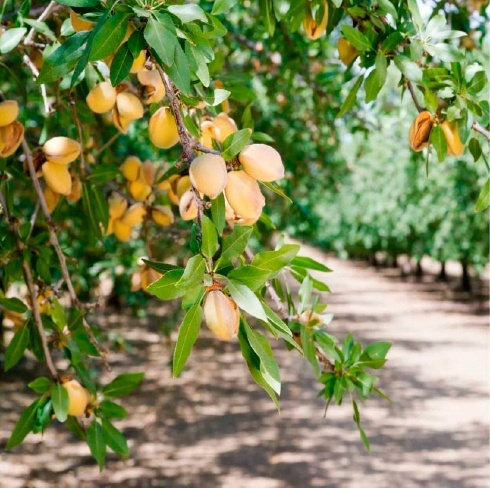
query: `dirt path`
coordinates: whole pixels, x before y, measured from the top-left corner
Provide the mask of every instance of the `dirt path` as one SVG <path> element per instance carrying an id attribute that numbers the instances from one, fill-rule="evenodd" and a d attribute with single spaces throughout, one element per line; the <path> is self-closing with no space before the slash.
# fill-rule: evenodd
<path id="1" fill-rule="evenodd" d="M 364 452 L 347 407 L 331 409 L 327 421 L 322 418 L 324 403 L 315 397 L 318 388 L 309 367 L 295 354 L 276 348 L 283 378 L 282 413 L 278 415 L 269 399 L 250 380 L 237 345 L 219 343 L 207 336 L 201 338 L 182 378 L 172 381 L 167 366 L 169 354 L 162 346 L 157 330 L 163 320 L 154 316 L 144 321 L 121 316 L 110 316 L 107 326 L 125 332 L 132 346 L 131 353 L 113 356 L 114 372 L 147 370 L 147 379 L 138 394 L 124 400 L 131 416 L 118 424 L 130 439 L 132 457 L 124 463 L 110 454 L 106 471 L 100 476 L 85 444 L 77 443 L 61 428 L 50 428 L 44 437 L 30 435 L 24 445 L 7 454 L 2 449 L 19 412 L 18 404 L 26 405 L 32 397 L 28 389 L 19 389 L 19 379 L 35 377 L 35 364 L 25 360 L 12 375 L 0 378 L 0 484 L 1 488 L 29 487 L 169 487 L 294 488 L 298 487 L 349 488 L 421 487 L 428 488 L 481 488 L 489 486 L 489 363 L 488 307 L 444 300 L 441 286 L 408 284 L 360 264 L 341 262 L 308 248 L 308 254 L 327 263 L 335 272 L 327 278 L 333 292 L 328 299 L 336 318 L 331 327 L 342 337 L 351 329 L 361 341 L 384 340 L 394 341 L 387 370 L 382 373 L 382 386 L 394 400 L 393 406 L 376 399 L 361 410 L 373 450 L 369 455 Z"/>

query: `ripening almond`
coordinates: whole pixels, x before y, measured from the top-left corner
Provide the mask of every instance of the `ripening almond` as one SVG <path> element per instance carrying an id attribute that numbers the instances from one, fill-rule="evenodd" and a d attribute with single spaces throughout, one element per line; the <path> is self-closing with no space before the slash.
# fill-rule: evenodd
<path id="1" fill-rule="evenodd" d="M 243 218 L 239 216 L 236 216 L 231 219 L 228 219 L 229 224 L 233 227 L 233 225 L 244 226 L 251 226 L 255 224 L 259 219 L 260 218 L 260 214 L 259 214 L 254 217 L 250 218 Z"/>
<path id="2" fill-rule="evenodd" d="M 69 400 L 68 415 L 75 416 L 79 416 L 84 414 L 90 399 L 90 394 L 78 381 L 74 380 L 67 381 L 61 385 L 67 390 Z"/>
<path id="3" fill-rule="evenodd" d="M 450 123 L 449 121 L 445 120 L 441 125 L 446 141 L 448 151 L 450 155 L 455 156 L 459 156 L 463 154 L 464 150 L 464 146 L 461 141 L 459 134 L 458 127 L 457 123 Z"/>
<path id="4" fill-rule="evenodd" d="M 175 193 L 179 199 L 180 199 L 183 194 L 186 191 L 191 187 L 191 182 L 190 177 L 186 175 L 181 177 L 176 180 L 175 187 Z"/>
<path id="5" fill-rule="evenodd" d="M 271 182 L 276 181 L 284 177 L 284 166 L 279 152 L 271 146 L 264 144 L 252 144 L 245 147 L 240 153 L 238 158 L 244 169 L 250 176 L 260 181 Z"/>
<path id="6" fill-rule="evenodd" d="M 128 181 L 134 181 L 138 180 L 140 176 L 141 164 L 140 159 L 136 156 L 128 156 L 124 161 L 120 168 L 123 175 Z"/>
<path id="7" fill-rule="evenodd" d="M 238 216 L 247 219 L 259 218 L 265 203 L 265 199 L 261 192 L 257 181 L 244 171 L 231 171 L 228 175 L 228 182 L 225 188 L 225 194 L 228 202 Z"/>
<path id="8" fill-rule="evenodd" d="M 131 232 L 132 228 L 128 225 L 123 222 L 122 223 L 122 219 L 115 219 L 113 222 L 113 226 L 114 234 L 118 240 L 122 242 L 126 242 L 130 240 L 131 236 Z"/>
<path id="9" fill-rule="evenodd" d="M 233 339 L 237 336 L 240 320 L 240 313 L 237 304 L 229 297 L 219 290 L 214 290 L 207 293 L 204 303 L 203 310 L 206 324 L 211 331 L 218 339 L 225 340 Z"/>
<path id="10" fill-rule="evenodd" d="M 80 155 L 81 147 L 77 141 L 67 137 L 61 136 L 50 138 L 42 147 L 42 148 L 47 160 L 52 163 L 64 165 L 69 164 L 75 160 Z"/>
<path id="11" fill-rule="evenodd" d="M 128 190 L 131 196 L 136 200 L 141 202 L 145 200 L 150 195 L 152 190 L 150 185 L 148 185 L 139 180 L 128 183 Z"/>
<path id="12" fill-rule="evenodd" d="M 434 116 L 427 111 L 421 111 L 417 116 L 413 122 L 410 128 L 409 135 L 409 140 L 411 148 L 415 151 L 419 152 L 429 145 L 431 131 L 434 124 Z"/>
<path id="13" fill-rule="evenodd" d="M 126 134 L 131 124 L 132 120 L 126 118 L 121 116 L 118 111 L 116 105 L 112 113 L 112 120 L 117 129 L 124 134 Z"/>
<path id="14" fill-rule="evenodd" d="M 130 71 L 130 73 L 135 74 L 139 72 L 144 69 L 146 62 L 147 58 L 147 54 L 146 50 L 142 50 L 136 58 L 134 58 Z"/>
<path id="15" fill-rule="evenodd" d="M 46 186 L 43 190 L 43 194 L 50 213 L 52 213 L 55 209 L 58 204 L 60 199 L 60 195 L 52 190 L 49 186 Z"/>
<path id="16" fill-rule="evenodd" d="M 145 88 L 145 96 L 147 97 L 145 101 L 146 104 L 157 103 L 161 101 L 165 95 L 165 88 L 160 74 L 157 69 L 149 70 L 145 70 L 138 71 L 137 77 L 139 81 Z"/>
<path id="17" fill-rule="evenodd" d="M 211 199 L 215 199 L 218 195 L 222 193 L 226 185 L 228 175 L 225 161 L 220 155 L 210 154 L 204 154 L 195 158 L 190 165 L 189 172 L 190 180 L 193 186 L 201 193 L 207 196 Z"/>
<path id="18" fill-rule="evenodd" d="M 121 220 L 125 224 L 132 227 L 139 225 L 144 221 L 146 214 L 146 210 L 145 206 L 141 203 L 137 203 L 130 206 L 125 213 Z"/>
<path id="19" fill-rule="evenodd" d="M 161 205 L 155 205 L 151 212 L 151 217 L 154 222 L 158 225 L 163 227 L 168 226 L 174 223 L 174 216 L 170 206 L 166 205 L 165 206 Z"/>
<path id="20" fill-rule="evenodd" d="M 53 293 L 54 292 L 50 289 L 46 289 L 42 292 L 38 294 L 36 301 L 38 305 L 38 309 L 41 314 L 43 314 L 50 315 L 52 307 L 50 297 L 52 297 Z"/>
<path id="21" fill-rule="evenodd" d="M 141 165 L 139 179 L 144 183 L 151 186 L 154 182 L 155 181 L 156 169 L 152 162 L 151 161 L 147 161 Z"/>
<path id="22" fill-rule="evenodd" d="M 193 191 L 191 188 L 184 193 L 180 199 L 179 203 L 179 211 L 182 219 L 186 221 L 188 220 L 192 220 L 196 218 L 198 214 L 198 210 Z"/>
<path id="23" fill-rule="evenodd" d="M 310 310 L 306 310 L 301 314 L 299 318 L 299 322 L 303 325 L 306 325 L 310 327 L 317 327 L 321 325 L 322 325 L 323 321 L 320 315 Z"/>
<path id="24" fill-rule="evenodd" d="M 121 194 L 114 193 L 108 200 L 109 214 L 111 218 L 115 219 L 122 218 L 122 217 L 126 211 L 128 204 L 127 200 Z"/>
<path id="25" fill-rule="evenodd" d="M 81 16 L 76 13 L 72 10 L 70 8 L 70 19 L 73 29 L 77 32 L 85 31 L 89 31 L 93 29 L 94 23 L 85 20 L 81 18 Z"/>
<path id="26" fill-rule="evenodd" d="M 142 288 L 145 292 L 149 285 L 150 285 L 162 277 L 162 275 L 152 268 L 146 267 L 141 273 L 141 290 Z"/>
<path id="27" fill-rule="evenodd" d="M 349 66 L 357 57 L 359 53 L 346 38 L 339 37 L 338 44 L 338 49 L 339 57 L 341 61 L 345 66 Z"/>
<path id="28" fill-rule="evenodd" d="M 0 127 L 6 126 L 14 122 L 18 118 L 19 109 L 17 101 L 11 100 L 6 100 L 0 103 Z"/>
<path id="29" fill-rule="evenodd" d="M 203 121 L 201 124 L 201 134 L 200 143 L 205 146 L 212 149 L 213 147 L 213 140 L 217 140 L 217 132 L 215 124 L 211 121 Z"/>
<path id="30" fill-rule="evenodd" d="M 215 127 L 216 137 L 218 141 L 222 143 L 229 136 L 234 133 L 238 130 L 237 126 L 234 120 L 225 113 L 223 112 L 213 119 L 213 123 Z"/>
<path id="31" fill-rule="evenodd" d="M 149 123 L 149 136 L 152 143 L 159 148 L 168 149 L 177 144 L 180 140 L 176 123 L 173 115 L 169 107 L 160 107 L 151 117 Z"/>
<path id="32" fill-rule="evenodd" d="M 129 92 L 123 92 L 116 95 L 116 104 L 117 110 L 119 117 L 130 121 L 139 119 L 143 117 L 144 112 L 144 108 L 139 98 L 135 95 Z"/>
<path id="33" fill-rule="evenodd" d="M 107 228 L 105 231 L 104 235 L 110 235 L 114 233 L 114 221 L 117 220 L 112 217 L 109 217 L 108 221 Z"/>
<path id="34" fill-rule="evenodd" d="M 324 0 L 324 13 L 321 22 L 318 24 L 316 21 L 310 6 L 308 4 L 306 16 L 303 21 L 303 28 L 306 36 L 312 40 L 316 40 L 320 38 L 326 31 L 327 26 L 328 22 L 328 4 L 326 0 Z"/>
<path id="35" fill-rule="evenodd" d="M 107 81 L 99 83 L 92 88 L 86 98 L 87 104 L 92 112 L 99 114 L 105 113 L 111 110 L 114 106 L 116 102 L 117 90 Z"/>
<path id="36" fill-rule="evenodd" d="M 24 138 L 24 127 L 19 121 L 15 121 L 10 124 L 6 126 L 0 128 L 0 156 L 5 158 L 15 153 Z"/>
<path id="37" fill-rule="evenodd" d="M 72 185 L 72 179 L 67 167 L 65 165 L 53 163 L 54 162 L 46 161 L 42 166 L 42 173 L 45 179 L 47 185 L 55 192 L 63 195 L 67 195 L 71 193 Z"/>
<path id="38" fill-rule="evenodd" d="M 179 175 L 172 175 L 167 179 L 162 181 L 157 184 L 156 188 L 160 190 L 168 190 L 176 181 L 179 177 Z M 162 174 L 158 177 L 161 178 Z"/>
<path id="39" fill-rule="evenodd" d="M 73 203 L 77 202 L 81 198 L 82 192 L 82 184 L 79 178 L 75 177 L 72 182 L 72 188 L 71 192 L 67 195 L 66 196 L 67 201 Z"/>

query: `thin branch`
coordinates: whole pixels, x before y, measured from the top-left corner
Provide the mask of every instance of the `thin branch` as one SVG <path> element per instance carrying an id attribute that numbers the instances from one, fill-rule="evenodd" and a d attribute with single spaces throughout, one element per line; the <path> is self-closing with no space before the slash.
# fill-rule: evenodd
<path id="1" fill-rule="evenodd" d="M 192 148 L 197 151 L 204 153 L 214 154 L 218 155 L 222 154 L 220 152 L 216 150 L 203 145 L 200 143 L 196 141 L 192 142 Z"/>
<path id="2" fill-rule="evenodd" d="M 56 1 L 51 1 L 49 4 L 37 19 L 38 22 L 42 22 L 48 18 L 52 13 L 57 5 Z M 36 31 L 32 27 L 25 39 L 23 44 L 26 45 L 32 45 L 33 39 Z"/>
<path id="3" fill-rule="evenodd" d="M 101 154 L 109 147 L 120 137 L 121 133 L 119 131 L 111 137 L 105 144 L 101 146 L 97 152 L 95 153 L 95 157 Z"/>
<path id="4" fill-rule="evenodd" d="M 44 102 L 44 106 L 45 112 L 49 115 L 53 111 L 47 96 L 46 85 L 41 83 L 40 88 L 41 94 Z M 39 76 L 39 72 L 37 68 L 26 53 L 23 57 L 24 64 L 25 63 L 33 74 L 35 80 Z"/>
<path id="5" fill-rule="evenodd" d="M 407 78 L 406 80 L 406 85 L 409 91 L 415 105 L 419 113 L 425 110 L 420 104 L 419 102 L 412 83 Z"/>
<path id="6" fill-rule="evenodd" d="M 40 208 L 40 204 L 39 199 L 36 203 L 36 205 L 33 213 L 30 220 L 30 227 L 28 235 L 26 239 L 26 242 L 31 237 L 34 227 L 36 221 L 39 213 Z"/>
<path id="7" fill-rule="evenodd" d="M 481 134 L 489 141 L 490 141 L 490 131 L 481 126 L 479 123 L 475 122 L 472 125 L 472 129 L 476 132 L 480 133 Z"/>
<path id="8" fill-rule="evenodd" d="M 72 110 L 75 122 L 76 128 L 77 126 L 78 141 L 80 145 L 81 149 L 80 154 L 80 159 L 81 163 L 80 165 L 83 176 L 88 171 L 88 167 L 86 163 L 84 155 L 83 140 L 83 133 L 81 124 L 76 106 L 76 102 L 73 91 L 70 95 L 70 103 Z"/>

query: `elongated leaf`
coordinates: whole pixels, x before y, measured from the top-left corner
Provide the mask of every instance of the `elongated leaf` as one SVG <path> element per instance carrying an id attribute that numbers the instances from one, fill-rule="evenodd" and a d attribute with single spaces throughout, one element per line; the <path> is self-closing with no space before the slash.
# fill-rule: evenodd
<path id="1" fill-rule="evenodd" d="M 53 388 L 51 394 L 51 398 L 54 411 L 57 417 L 60 422 L 65 422 L 67 418 L 68 414 L 69 402 L 69 398 L 67 390 L 60 384 L 56 384 Z"/>
<path id="2" fill-rule="evenodd" d="M 223 149 L 222 156 L 225 160 L 229 160 L 236 156 L 247 145 L 250 140 L 251 134 L 252 133 L 250 129 L 242 129 L 228 136 L 223 143 Z"/>
<path id="3" fill-rule="evenodd" d="M 226 220 L 225 218 L 226 212 L 224 195 L 222 192 L 218 197 L 211 201 L 211 210 L 212 220 L 217 230 L 219 235 L 221 236 L 226 225 Z"/>
<path id="4" fill-rule="evenodd" d="M 180 327 L 178 337 L 173 356 L 173 376 L 176 377 L 181 373 L 191 352 L 200 330 L 203 316 L 203 308 L 198 304 L 189 309 Z"/>
<path id="5" fill-rule="evenodd" d="M 336 118 L 340 118 L 348 112 L 354 105 L 356 100 L 357 94 L 363 81 L 363 75 L 360 75 L 349 93 L 337 115 Z"/>
<path id="6" fill-rule="evenodd" d="M 107 202 L 102 192 L 94 185 L 92 183 L 86 182 L 82 187 L 82 201 L 84 213 L 88 218 L 92 231 L 98 236 L 102 236 L 102 231 L 107 228 L 107 226 L 109 215 Z"/>
<path id="7" fill-rule="evenodd" d="M 180 288 L 188 289 L 193 288 L 200 284 L 203 278 L 206 268 L 206 264 L 204 258 L 200 255 L 195 255 L 189 259 L 181 279 L 177 282 L 176 286 Z"/>
<path id="8" fill-rule="evenodd" d="M 118 47 L 123 41 L 126 34 L 128 24 L 127 24 L 130 14 L 118 12 L 113 16 L 104 21 L 100 27 L 96 32 L 94 36 L 91 51 L 89 57 L 89 61 L 95 61 L 106 57 L 114 53 Z"/>
<path id="9" fill-rule="evenodd" d="M 127 411 L 121 406 L 109 400 L 103 400 L 99 405 L 97 409 L 98 413 L 103 415 L 107 418 L 114 418 L 121 419 L 127 417 Z"/>
<path id="10" fill-rule="evenodd" d="M 293 200 L 282 191 L 276 184 L 269 182 L 261 182 L 262 184 L 275 193 L 290 203 L 293 203 Z"/>
<path id="11" fill-rule="evenodd" d="M 303 256 L 297 256 L 291 261 L 291 265 L 313 270 L 324 272 L 331 272 L 332 270 L 323 264 L 309 257 Z"/>
<path id="12" fill-rule="evenodd" d="M 99 5 L 100 1 L 101 0 L 55 0 L 58 2 L 57 3 L 69 6 L 70 7 L 95 7 Z"/>
<path id="13" fill-rule="evenodd" d="M 244 252 L 246 248 L 251 235 L 253 231 L 253 228 L 248 226 L 235 226 L 231 234 L 223 239 L 222 252 L 222 257 L 226 259 L 232 259 L 239 256 Z"/>
<path id="14" fill-rule="evenodd" d="M 487 180 L 480 193 L 476 204 L 475 206 L 475 210 L 476 212 L 480 212 L 486 210 L 490 205 L 490 178 Z"/>
<path id="15" fill-rule="evenodd" d="M 22 40 L 22 39 L 27 32 L 27 28 L 23 27 L 17 28 L 12 28 L 3 33 L 0 39 L 0 53 L 5 54 L 13 50 Z"/>
<path id="16" fill-rule="evenodd" d="M 175 32 L 169 27 L 173 25 L 171 18 L 167 15 L 163 15 L 157 19 L 152 17 L 151 17 L 148 22 L 144 32 L 144 36 L 150 47 L 155 51 L 157 55 L 166 66 L 170 66 L 174 63 L 175 51 L 178 41 Z"/>
<path id="17" fill-rule="evenodd" d="M 108 397 L 120 397 L 127 396 L 137 388 L 143 379 L 145 375 L 144 373 L 128 373 L 120 375 L 102 389 L 103 394 Z"/>
<path id="18" fill-rule="evenodd" d="M 204 215 L 202 219 L 202 236 L 201 251 L 203 255 L 210 259 L 215 255 L 219 248 L 218 238 L 218 234 L 216 228 L 213 223 L 208 217 Z"/>
<path id="19" fill-rule="evenodd" d="M 238 3 L 239 0 L 216 0 L 214 3 L 212 11 L 212 15 L 218 15 L 226 12 L 229 10 Z"/>
<path id="20" fill-rule="evenodd" d="M 188 61 L 184 51 L 182 50 L 181 46 L 177 42 L 175 49 L 175 57 L 174 62 L 171 66 L 166 69 L 168 74 L 179 90 L 181 90 L 184 94 L 189 95 L 190 91 L 191 73 Z"/>
<path id="21" fill-rule="evenodd" d="M 347 25 L 342 25 L 341 29 L 343 33 L 347 39 L 358 51 L 363 52 L 372 49 L 371 41 L 362 33 L 357 29 L 351 26 Z"/>
<path id="22" fill-rule="evenodd" d="M 146 290 L 150 293 L 163 300 L 170 300 L 184 296 L 185 290 L 176 286 L 185 272 L 182 268 L 166 272 L 163 277 L 148 286 Z"/>
<path id="23" fill-rule="evenodd" d="M 15 297 L 11 298 L 0 297 L 0 305 L 1 305 L 8 310 L 12 311 L 13 312 L 22 314 L 26 312 L 28 310 L 26 305 L 23 301 L 18 298 Z"/>
<path id="24" fill-rule="evenodd" d="M 88 428 L 86 441 L 93 456 L 96 460 L 98 464 L 100 472 L 102 471 L 105 463 L 106 451 L 106 443 L 104 437 L 104 433 L 101 425 L 94 419 Z"/>
<path id="25" fill-rule="evenodd" d="M 114 452 L 123 457 L 129 456 L 129 450 L 126 438 L 124 436 L 110 421 L 106 419 L 102 419 L 102 428 L 104 441 L 108 447 L 110 447 Z"/>
<path id="26" fill-rule="evenodd" d="M 250 288 L 238 281 L 229 279 L 228 284 L 228 289 L 231 296 L 242 310 L 255 317 L 266 322 L 269 320 L 264 310 L 260 301 Z"/>
<path id="27" fill-rule="evenodd" d="M 51 388 L 52 384 L 51 380 L 45 377 L 40 377 L 35 380 L 29 383 L 28 386 L 30 388 L 37 393 L 42 394 L 46 393 Z"/>
<path id="28" fill-rule="evenodd" d="M 268 270 L 272 272 L 277 272 L 289 264 L 297 254 L 301 246 L 294 244 L 285 244 L 278 250 L 261 252 L 255 255 L 251 264 L 256 267 Z"/>
<path id="29" fill-rule="evenodd" d="M 183 269 L 171 264 L 157 262 L 145 259 L 143 259 L 144 263 L 153 269 L 163 274 L 164 274 L 168 271 L 180 269 L 183 273 Z"/>
<path id="30" fill-rule="evenodd" d="M 261 269 L 251 265 L 248 265 L 232 270 L 227 276 L 228 279 L 236 280 L 241 282 L 247 286 L 254 291 L 260 290 L 264 285 L 267 280 L 270 276 L 271 272 L 267 270 Z"/>
<path id="31" fill-rule="evenodd" d="M 182 23 L 187 23 L 192 22 L 198 20 L 207 23 L 207 18 L 205 13 L 202 8 L 197 5 L 193 4 L 187 4 L 185 5 L 172 5 L 168 7 L 168 11 L 180 19 Z"/>
<path id="32" fill-rule="evenodd" d="M 13 430 L 5 448 L 7 450 L 11 449 L 22 442 L 27 435 L 32 429 L 34 425 L 36 417 L 36 413 L 42 399 L 37 399 L 23 411 Z"/>
<path id="33" fill-rule="evenodd" d="M 17 364 L 23 356 L 25 349 L 29 346 L 30 334 L 29 327 L 23 324 L 16 332 L 7 348 L 5 352 L 5 358 L 4 367 L 5 371 L 7 371 Z"/>
<path id="34" fill-rule="evenodd" d="M 116 86 L 127 77 L 130 72 L 133 61 L 133 57 L 128 47 L 127 42 L 120 47 L 115 55 L 110 68 L 110 79 L 112 86 Z"/>

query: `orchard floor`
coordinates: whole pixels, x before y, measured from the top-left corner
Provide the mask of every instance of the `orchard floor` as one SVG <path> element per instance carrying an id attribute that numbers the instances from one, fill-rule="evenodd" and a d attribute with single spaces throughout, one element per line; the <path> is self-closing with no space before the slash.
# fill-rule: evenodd
<path id="1" fill-rule="evenodd" d="M 308 247 L 304 252 L 328 264 L 335 272 L 326 276 L 332 290 L 329 301 L 336 316 L 331 329 L 343 338 L 349 329 L 363 342 L 382 340 L 394 341 L 386 370 L 381 372 L 381 386 L 393 399 L 392 406 L 379 398 L 367 403 L 361 411 L 372 448 L 370 455 L 364 451 L 347 405 L 331 408 L 326 421 L 323 417 L 324 402 L 316 397 L 318 387 L 306 361 L 278 346 L 275 351 L 283 376 L 282 412 L 278 414 L 268 397 L 250 379 L 237 344 L 216 342 L 207 334 L 200 338 L 182 377 L 173 381 L 168 368 L 169 353 L 157 334 L 163 312 L 156 303 L 149 319 L 136 319 L 123 314 L 106 317 L 104 326 L 127 336 L 132 351 L 111 355 L 112 372 L 106 379 L 121 371 L 147 371 L 146 379 L 139 391 L 123 401 L 131 415 L 117 424 L 129 439 L 132 455 L 125 463 L 110 453 L 105 471 L 100 474 L 85 445 L 76 441 L 59 425 L 52 425 L 43 437 L 30 435 L 24 444 L 7 453 L 2 450 L 20 411 L 34 396 L 22 384 L 40 374 L 35 363 L 25 359 L 11 374 L 0 378 L 0 486 L 5 488 L 28 487 L 134 487 L 327 488 L 473 488 L 489 486 L 489 354 L 488 302 L 448 293 L 449 288 L 429 278 L 421 283 L 400 280 L 397 270 L 375 270 L 362 263 L 343 262 Z"/>

